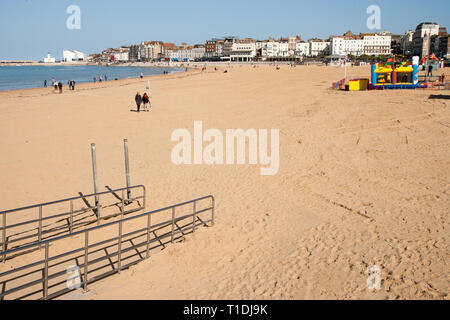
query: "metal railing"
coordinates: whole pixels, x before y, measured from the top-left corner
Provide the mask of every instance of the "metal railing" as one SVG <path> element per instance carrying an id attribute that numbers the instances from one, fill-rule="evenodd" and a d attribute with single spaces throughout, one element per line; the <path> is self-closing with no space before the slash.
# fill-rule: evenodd
<path id="1" fill-rule="evenodd" d="M 149 258 L 151 250 L 161 247 L 165 248 L 165 244 L 171 243 L 180 238 L 184 238 L 190 229 L 193 234 L 198 226 L 214 226 L 214 213 L 215 201 L 213 196 L 207 196 L 153 211 L 137 215 L 58 237 L 3 252 L 2 255 L 9 255 L 16 254 L 22 251 L 44 247 L 44 258 L 40 257 L 28 264 L 0 274 L 0 301 L 15 294 L 14 299 L 36 298 L 41 299 L 52 299 L 82 287 L 86 293 L 89 284 L 116 273 Z M 96 237 L 96 231 L 102 231 L 112 227 L 117 227 L 117 235 L 108 239 L 90 243 L 90 235 Z M 69 269 L 64 267 L 73 261 L 77 264 L 69 268 L 79 269 L 78 286 L 72 287 L 68 285 L 67 273 Z M 56 252 L 58 241 L 64 241 L 65 249 L 69 241 L 76 241 L 80 243 L 78 247 L 71 245 L 70 249 L 52 256 L 50 252 L 53 246 Z M 169 213 L 172 218 L 152 225 L 152 218 L 161 213 Z M 176 209 L 189 209 L 190 213 L 176 217 Z M 139 219 L 143 219 L 146 226 L 139 224 Z M 127 225 L 132 228 L 127 232 L 123 231 Z M 106 260 L 106 264 L 92 268 Z M 182 221 L 188 223 L 180 226 Z M 159 236 L 155 232 L 163 232 Z M 192 204 L 192 210 L 188 206 Z M 113 253 L 107 251 L 113 249 Z M 133 221 L 137 225 L 132 225 Z"/>
<path id="2" fill-rule="evenodd" d="M 146 204 L 146 190 L 144 186 L 140 185 L 86 195 L 28 206 L 0 212 L 0 219 L 1 223 L 0 234 L 1 238 L 0 249 L 4 254 L 0 254 L 0 261 L 6 262 L 7 257 L 5 253 L 8 249 L 14 248 L 13 245 L 20 247 L 37 242 L 66 234 L 71 234 L 75 231 L 96 223 L 100 225 L 102 221 L 121 215 L 122 216 L 138 211 L 145 210 Z M 37 217 L 34 219 L 8 224 L 8 217 L 14 217 L 14 221 L 18 221 L 20 214 L 37 208 L 36 213 Z M 46 208 L 59 205 L 67 207 L 67 211 L 65 212 L 44 216 L 44 212 Z M 102 215 L 102 209 L 110 208 L 119 207 L 120 212 Z M 107 195 L 112 195 L 116 201 L 109 204 L 102 203 L 101 198 Z M 79 209 L 74 210 L 74 203 L 78 200 L 82 200 L 87 207 L 82 207 Z M 95 198 L 95 205 L 91 205 L 88 200 Z M 127 209 L 132 203 L 137 203 L 137 206 Z M 131 191 L 133 191 L 134 197 L 130 197 Z M 142 199 L 142 204 L 138 201 Z"/>

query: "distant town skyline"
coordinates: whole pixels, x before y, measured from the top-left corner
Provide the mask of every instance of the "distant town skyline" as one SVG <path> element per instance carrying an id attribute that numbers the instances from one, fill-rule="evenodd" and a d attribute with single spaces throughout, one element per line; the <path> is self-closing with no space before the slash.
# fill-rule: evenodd
<path id="1" fill-rule="evenodd" d="M 340 2 L 330 1 L 309 1 L 289 0 L 276 2 L 263 0 L 257 1 L 242 1 L 230 0 L 225 3 L 207 0 L 188 1 L 174 0 L 169 3 L 139 0 L 120 3 L 107 1 L 67 0 L 56 1 L 46 0 L 18 0 L 16 1 L 2 1 L 0 13 L 0 60 L 15 59 L 25 59 L 42 60 L 49 52 L 58 59 L 62 59 L 63 50 L 79 50 L 89 54 L 98 53 L 107 48 L 155 40 L 175 43 L 204 44 L 206 40 L 231 35 L 243 38 L 248 37 L 262 40 L 271 37 L 275 38 L 299 35 L 305 40 L 316 37 L 325 39 L 332 35 L 341 35 L 349 30 L 356 34 L 362 32 L 380 32 L 386 29 L 394 34 L 401 34 L 410 29 L 414 30 L 420 22 L 435 22 L 445 27 L 450 27 L 450 0 L 436 0 L 431 7 L 418 0 L 393 2 L 386 0 L 349 0 Z M 366 23 L 369 16 L 366 11 L 370 5 L 378 5 L 381 10 L 381 28 L 377 30 L 368 29 Z M 66 11 L 71 4 L 80 7 L 80 29 L 70 30 L 65 23 L 71 15 Z"/>

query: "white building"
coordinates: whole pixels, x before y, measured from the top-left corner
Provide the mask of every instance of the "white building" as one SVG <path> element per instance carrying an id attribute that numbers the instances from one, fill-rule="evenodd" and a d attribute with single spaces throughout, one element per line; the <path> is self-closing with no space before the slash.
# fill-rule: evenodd
<path id="1" fill-rule="evenodd" d="M 372 33 L 370 34 L 361 34 L 360 36 L 356 36 L 349 32 L 343 36 L 332 37 L 331 44 L 331 51 L 332 55 L 343 56 L 354 55 L 352 56 L 371 55 L 391 55 L 391 35 L 384 34 L 384 35 Z"/>
<path id="2" fill-rule="evenodd" d="M 401 41 L 401 48 L 405 54 L 411 54 L 413 50 L 413 41 L 414 31 L 410 30 L 409 30 L 402 36 Z"/>
<path id="3" fill-rule="evenodd" d="M 274 41 L 267 41 L 269 42 L 262 43 L 261 53 L 262 57 L 273 57 L 278 56 L 279 48 L 279 43 Z"/>
<path id="4" fill-rule="evenodd" d="M 418 25 L 414 33 L 413 38 L 413 54 L 418 55 L 422 57 L 426 55 L 430 49 L 431 37 L 439 34 L 439 25 L 435 23 L 426 22 Z"/>
<path id="5" fill-rule="evenodd" d="M 167 50 L 167 56 L 170 60 L 175 61 L 185 61 L 185 62 L 189 61 L 194 61 L 202 58 L 205 57 L 206 51 L 205 47 L 187 47 L 183 48 L 178 48 Z"/>
<path id="6" fill-rule="evenodd" d="M 151 44 L 147 44 L 144 42 L 143 41 L 139 47 L 140 52 L 139 53 L 141 62 L 142 61 L 148 61 L 152 59 L 153 57 L 153 45 Z"/>
<path id="7" fill-rule="evenodd" d="M 118 52 L 114 53 L 114 61 L 123 62 L 128 62 L 129 60 L 129 51 L 121 51 L 123 52 Z"/>
<path id="8" fill-rule="evenodd" d="M 289 57 L 290 55 L 289 42 L 268 41 L 270 42 L 263 43 L 262 49 L 261 53 L 262 57 L 270 58 L 275 57 Z"/>
<path id="9" fill-rule="evenodd" d="M 368 55 L 391 55 L 391 43 L 392 39 L 391 35 L 368 34 L 363 34 L 363 39 L 364 45 L 363 54 Z"/>
<path id="10" fill-rule="evenodd" d="M 309 56 L 310 54 L 310 43 L 308 42 L 297 42 L 296 44 L 296 48 L 295 52 L 297 56 Z"/>
<path id="11" fill-rule="evenodd" d="M 44 58 L 44 63 L 54 63 L 56 62 L 55 58 L 52 58 L 50 53 L 49 52 L 46 58 Z"/>
<path id="12" fill-rule="evenodd" d="M 231 48 L 230 57 L 231 62 L 232 61 L 241 62 L 246 62 L 253 61 L 256 56 L 256 43 L 254 42 L 248 42 L 242 43 L 234 42 Z"/>
<path id="13" fill-rule="evenodd" d="M 333 37 L 331 41 L 331 45 L 332 55 L 339 56 L 345 56 L 350 55 L 359 56 L 363 54 L 364 50 L 364 40 L 356 38 L 349 38 L 342 36 L 337 37 Z"/>
<path id="14" fill-rule="evenodd" d="M 68 50 L 64 50 L 63 53 L 63 60 L 66 62 L 82 61 L 86 61 L 87 57 L 85 53 L 76 50 L 72 51 Z"/>
<path id="15" fill-rule="evenodd" d="M 308 41 L 310 45 L 310 56 L 328 55 L 331 53 L 330 46 L 331 43 L 329 41 L 317 39 L 310 39 Z"/>

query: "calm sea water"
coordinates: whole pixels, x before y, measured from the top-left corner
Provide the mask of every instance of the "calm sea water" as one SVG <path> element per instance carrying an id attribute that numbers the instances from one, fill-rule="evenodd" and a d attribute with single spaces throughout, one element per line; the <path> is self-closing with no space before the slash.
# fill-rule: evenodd
<path id="1" fill-rule="evenodd" d="M 171 73 L 184 71 L 184 69 L 172 68 L 151 68 L 129 67 L 86 66 L 2 66 L 0 69 L 0 91 L 17 89 L 34 88 L 43 87 L 45 79 L 47 81 L 47 85 L 51 87 L 51 80 L 54 79 L 62 82 L 66 87 L 68 80 L 74 80 L 78 83 L 93 82 L 93 78 L 96 77 L 98 82 L 100 74 L 105 80 L 105 74 L 108 80 L 131 78 L 139 77 L 142 72 L 145 76 L 162 74 L 165 70 Z"/>

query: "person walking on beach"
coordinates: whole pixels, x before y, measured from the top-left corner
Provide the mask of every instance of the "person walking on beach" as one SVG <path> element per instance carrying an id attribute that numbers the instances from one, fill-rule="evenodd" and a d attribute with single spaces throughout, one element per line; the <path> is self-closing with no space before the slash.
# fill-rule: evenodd
<path id="1" fill-rule="evenodd" d="M 137 112 L 140 112 L 140 107 L 142 102 L 142 98 L 139 92 L 138 91 L 135 97 L 135 101 L 137 106 Z"/>
<path id="2" fill-rule="evenodd" d="M 140 77 L 142 80 L 144 76 L 142 72 L 141 72 Z"/>
<path id="3" fill-rule="evenodd" d="M 75 82 L 76 81 L 72 80 L 72 90 L 75 90 Z"/>
<path id="4" fill-rule="evenodd" d="M 47 88 L 47 80 L 44 80 L 44 88 Z"/>
<path id="5" fill-rule="evenodd" d="M 99 78 L 99 82 L 102 82 L 102 75 L 100 75 Z"/>
<path id="6" fill-rule="evenodd" d="M 58 84 L 56 80 L 54 80 L 53 83 L 54 89 L 57 90 L 58 88 Z"/>
<path id="7" fill-rule="evenodd" d="M 93 78 L 94 82 L 95 84 L 96 82 L 96 77 Z"/>
<path id="8" fill-rule="evenodd" d="M 144 93 L 143 98 L 142 96 L 143 107 L 143 111 L 147 111 L 148 112 L 149 110 L 148 105 L 150 104 L 150 100 L 148 95 L 146 94 L 148 93 Z"/>
<path id="9" fill-rule="evenodd" d="M 433 76 L 433 73 L 432 75 L 433 71 L 433 66 L 430 64 L 428 68 L 428 76 Z"/>
<path id="10" fill-rule="evenodd" d="M 106 73 L 104 77 L 105 81 L 107 81 L 107 76 Z"/>
<path id="11" fill-rule="evenodd" d="M 63 85 L 62 82 L 59 82 L 58 85 L 60 95 L 62 92 Z"/>

